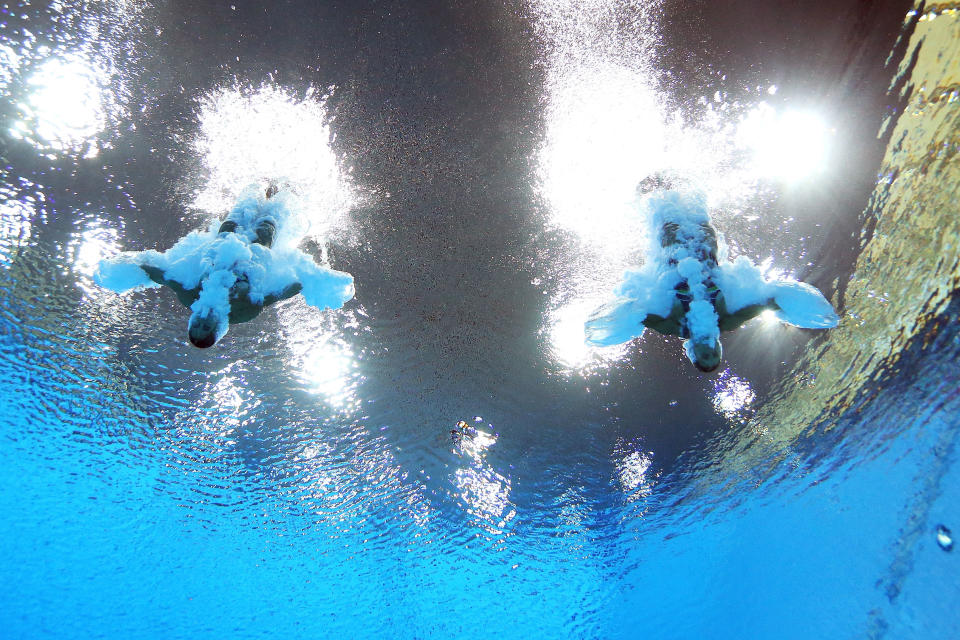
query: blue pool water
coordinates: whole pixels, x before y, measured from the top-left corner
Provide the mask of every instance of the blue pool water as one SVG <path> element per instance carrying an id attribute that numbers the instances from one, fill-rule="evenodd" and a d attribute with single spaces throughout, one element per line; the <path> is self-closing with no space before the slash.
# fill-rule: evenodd
<path id="1" fill-rule="evenodd" d="M 338 449 L 337 462 L 315 470 L 304 469 L 291 454 L 275 451 L 230 451 L 190 450 L 157 418 L 165 409 L 138 390 L 100 390 L 76 381 L 104 379 L 105 364 L 94 357 L 61 361 L 59 374 L 38 378 L 49 364 L 50 342 L 35 349 L 12 348 L 17 326 L 4 316 L 4 363 L 20 358 L 32 363 L 25 369 L 4 368 L 4 405 L 15 409 L 5 416 L 2 509 L 5 571 L 3 625 L 10 637 L 265 637 L 346 635 L 364 637 L 482 637 L 493 624 L 503 637 L 680 638 L 709 637 L 951 637 L 957 623 L 956 556 L 936 546 L 935 525 L 955 519 L 957 494 L 957 310 L 954 304 L 932 347 L 945 358 L 931 358 L 916 345 L 906 357 L 910 373 L 893 376 L 878 387 L 868 409 L 839 421 L 844 435 L 801 440 L 790 458 L 772 466 L 760 487 L 756 472 L 726 479 L 724 487 L 697 487 L 703 460 L 677 471 L 635 502 L 611 482 L 585 478 L 600 461 L 556 487 L 532 473 L 527 491 L 517 482 L 511 523 L 495 528 L 463 509 L 453 495 L 420 480 L 401 452 L 392 467 L 374 456 L 390 439 L 373 434 L 347 436 L 338 425 L 298 436 L 294 451 L 316 442 Z M 539 451 L 531 464 L 549 469 L 568 465 L 553 452 Z"/>
<path id="2" fill-rule="evenodd" d="M 960 18 L 951 7 L 848 3 L 807 13 L 740 0 L 722 8 L 665 2 L 337 3 L 26 2 L 3 4 L 0 25 L 0 405 L 0 638 L 49 638 L 954 638 L 960 635 L 960 551 L 937 542 L 938 526 L 959 534 L 960 318 L 956 83 Z M 724 339 L 725 363 L 715 376 L 691 368 L 675 340 L 651 334 L 622 348 L 588 349 L 580 331 L 585 315 L 642 256 L 645 237 L 628 202 L 639 177 L 665 166 L 705 185 L 730 251 L 817 285 L 840 311 L 841 324 L 829 333 L 799 330 L 758 319 Z M 282 302 L 203 352 L 186 341 L 187 313 L 167 290 L 117 296 L 91 280 L 98 260 L 122 250 L 163 249 L 220 216 L 248 183 L 281 178 L 305 200 L 303 250 L 356 278 L 356 300 L 325 314 L 297 300 Z M 451 435 L 461 419 L 478 431 Z"/>

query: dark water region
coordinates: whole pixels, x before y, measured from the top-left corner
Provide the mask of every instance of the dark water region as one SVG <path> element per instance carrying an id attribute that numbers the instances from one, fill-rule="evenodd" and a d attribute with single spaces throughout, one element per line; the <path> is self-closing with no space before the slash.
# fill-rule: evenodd
<path id="1" fill-rule="evenodd" d="M 369 364 L 391 383 L 373 394 L 416 414 L 414 443 L 448 420 L 484 409 L 505 431 L 512 421 L 592 434 L 614 413 L 619 429 L 602 437 L 599 451 L 608 451 L 616 438 L 643 439 L 662 465 L 724 423 L 703 399 L 705 383 L 677 361 L 677 345 L 651 335 L 648 352 L 632 357 L 632 364 L 657 374 L 638 376 L 627 365 L 583 381 L 543 375 L 554 368 L 537 336 L 548 292 L 530 283 L 545 273 L 562 272 L 576 250 L 568 236 L 544 233 L 545 205 L 535 192 L 535 158 L 543 137 L 544 43 L 531 25 L 531 10 L 520 5 L 477 3 L 387 3 L 315 4 L 242 2 L 231 5 L 166 3 L 146 8 L 140 32 L 114 46 L 137 48 L 136 64 L 121 71 L 142 109 L 125 114 L 135 131 L 118 136 L 95 163 L 81 163 L 67 188 L 81 192 L 85 201 L 108 191 L 105 175 L 123 175 L 124 191 L 139 207 L 122 210 L 123 248 L 165 247 L 197 223 L 181 211 L 203 174 L 188 141 L 196 124 L 196 97 L 223 85 L 267 82 L 284 87 L 334 87 L 329 103 L 335 150 L 359 191 L 372 195 L 352 213 L 349 245 L 330 247 L 338 267 L 356 274 L 358 297 L 384 343 L 400 341 Z M 789 228 L 736 228 L 727 234 L 745 250 L 770 251 L 785 269 L 809 261 L 806 277 L 829 293 L 834 269 L 849 264 L 852 234 L 873 179 L 882 145 L 870 141 L 886 108 L 884 60 L 903 20 L 904 2 L 871 10 L 871 30 L 838 6 L 795 21 L 732 5 L 727 13 L 707 4 L 698 8 L 658 7 L 662 83 L 682 111 L 705 93 L 746 94 L 753 83 L 777 83 L 782 102 L 808 101 L 844 116 L 837 129 L 849 133 L 849 123 L 864 123 L 854 133 L 859 162 L 842 162 L 814 188 L 763 202 L 785 220 L 802 209 L 817 210 Z M 775 377 L 806 337 L 770 345 L 756 358 L 734 338 L 727 348 L 755 366 L 742 372 L 761 392 L 765 378 Z M 755 17 L 741 28 L 760 37 L 732 39 L 729 23 L 745 13 Z M 537 446 L 541 433 L 522 427 L 510 440 Z M 30 149 L 12 148 L 18 167 L 30 166 Z M 664 416 L 664 403 L 649 400 L 668 396 L 683 405 Z M 38 167 L 48 192 L 57 190 L 55 175 Z M 65 208 L 85 207 L 66 192 L 56 200 Z M 829 254 L 818 244 L 848 238 Z M 580 435 L 570 436 L 575 450 L 583 445 Z M 624 6 L 622 18 L 641 9 Z"/>
<path id="2" fill-rule="evenodd" d="M 949 502 L 955 472 L 957 324 L 954 173 L 953 97 L 931 103 L 932 87 L 958 81 L 928 60 L 952 60 L 949 12 L 932 22 L 909 2 L 413 2 L 8 2 L 0 20 L 0 339 L 5 475 L 3 547 L 17 561 L 0 589 L 19 637 L 55 637 L 79 619 L 79 637 L 99 637 L 143 623 L 132 637 L 188 637 L 192 619 L 207 619 L 199 635 L 339 634 L 357 637 L 478 637 L 492 618 L 513 621 L 503 637 L 739 637 L 743 627 L 762 637 L 908 637 L 918 629 L 944 631 L 956 616 L 928 614 L 957 599 L 928 535 L 935 520 L 960 528 Z M 720 204 L 714 218 L 734 252 L 774 266 L 820 288 L 845 317 L 839 329 L 821 334 L 755 322 L 724 338 L 726 366 L 714 377 L 696 372 L 675 340 L 651 334 L 612 355 L 580 350 L 579 337 L 558 339 L 566 308 L 610 291 L 609 275 L 642 260 L 643 235 L 603 210 L 664 159 L 705 183 Z M 319 212 L 331 220 L 303 246 L 356 278 L 357 296 L 343 311 L 320 313 L 293 300 L 231 330 L 224 342 L 206 353 L 186 343 L 187 312 L 164 290 L 117 297 L 90 281 L 97 259 L 120 250 L 163 249 L 225 211 L 238 190 L 272 170 L 321 202 L 327 190 L 350 192 Z M 827 124 L 830 143 L 822 172 L 797 182 L 762 175 L 730 133 L 763 102 L 776 111 L 811 109 Z M 48 85 L 70 86 L 58 130 L 38 94 Z M 454 442 L 449 433 L 459 419 L 478 425 L 483 435 Z M 44 81 L 50 57 L 79 63 Z M 898 256 L 881 271 L 875 241 Z M 324 176 L 330 165 L 342 173 L 342 183 Z M 62 84 L 88 72 L 91 83 Z"/>

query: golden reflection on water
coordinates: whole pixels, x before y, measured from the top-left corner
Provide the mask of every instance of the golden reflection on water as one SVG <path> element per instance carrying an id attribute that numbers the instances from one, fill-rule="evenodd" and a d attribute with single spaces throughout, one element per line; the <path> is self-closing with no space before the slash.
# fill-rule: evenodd
<path id="1" fill-rule="evenodd" d="M 845 295 L 845 312 L 839 327 L 827 333 L 819 346 L 807 354 L 751 424 L 775 449 L 787 445 L 802 433 L 832 427 L 828 416 L 848 409 L 869 382 L 885 367 L 895 367 L 901 351 L 947 303 L 960 281 L 960 175 L 956 161 L 960 138 L 960 14 L 953 3 L 927 5 L 918 21 L 897 75 L 899 79 L 907 73 L 910 60 L 916 55 L 916 62 L 901 92 L 907 104 L 893 128 L 880 171 L 880 178 L 867 208 L 865 229 L 875 222 L 874 229 L 858 259 Z M 908 20 L 924 5 L 918 2 Z"/>

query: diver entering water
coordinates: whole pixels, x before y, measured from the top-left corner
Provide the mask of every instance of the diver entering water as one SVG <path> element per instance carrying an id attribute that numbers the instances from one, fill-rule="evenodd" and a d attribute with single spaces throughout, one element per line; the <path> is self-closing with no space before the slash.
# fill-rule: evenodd
<path id="1" fill-rule="evenodd" d="M 262 302 L 251 299 L 249 275 L 235 265 L 232 269 L 236 278 L 228 292 L 229 306 L 228 323 L 233 324 L 247 322 L 259 315 L 263 308 L 296 295 L 302 288 L 300 283 L 293 283 L 277 295 L 264 296 Z M 223 323 L 222 313 L 215 309 L 210 309 L 205 313 L 195 313 L 191 315 L 188 327 L 188 336 L 191 343 L 198 348 L 208 348 L 218 341 L 218 329 Z M 191 289 L 186 289 L 177 281 L 167 278 L 161 270 L 147 265 L 141 267 L 154 282 L 172 289 L 182 304 L 189 308 L 199 299 L 204 282 Z M 272 247 L 276 231 L 276 223 L 273 218 L 264 216 L 255 219 L 254 237 L 250 240 L 250 244 L 257 244 L 268 249 Z M 220 226 L 218 236 L 229 233 L 236 234 L 240 228 L 239 217 L 234 210 Z M 278 194 L 279 189 L 272 183 L 264 193 L 267 200 Z"/>
<path id="2" fill-rule="evenodd" d="M 170 288 L 181 303 L 192 311 L 188 326 L 188 338 L 197 348 L 207 348 L 215 344 L 226 332 L 229 325 L 247 322 L 258 316 L 265 307 L 302 293 L 306 279 L 311 287 L 309 304 L 323 308 L 337 308 L 353 296 L 352 277 L 348 274 L 321 267 L 299 251 L 287 250 L 281 261 L 272 252 L 279 220 L 273 215 L 281 205 L 274 202 L 279 191 L 276 185 L 270 184 L 263 199 L 248 197 L 239 201 L 215 234 L 193 233 L 184 238 L 171 252 L 183 242 L 187 253 L 184 259 L 165 259 L 165 255 L 150 251 L 101 262 L 95 281 L 119 292 L 151 285 L 136 280 L 129 272 L 130 265 L 138 267 L 152 283 Z M 180 263 L 187 261 L 198 273 L 183 274 Z M 293 266 L 284 262 L 293 259 Z"/>
<path id="3" fill-rule="evenodd" d="M 618 299 L 594 311 L 584 326 L 588 343 L 598 346 L 618 344 L 640 336 L 645 328 L 684 339 L 684 349 L 688 359 L 702 372 L 717 370 L 722 359 L 720 333 L 734 330 L 764 311 L 774 311 L 783 322 L 806 328 L 829 328 L 837 325 L 838 319 L 830 303 L 814 287 L 791 280 L 768 281 L 754 264 L 742 256 L 734 263 L 719 260 L 726 250 L 707 213 L 704 195 L 688 188 L 674 189 L 671 180 L 658 176 L 641 182 L 640 191 L 649 194 L 647 201 L 657 229 L 657 238 L 644 269 L 630 273 L 618 289 Z"/>
<path id="4" fill-rule="evenodd" d="M 692 287 L 687 278 L 683 277 L 674 287 L 674 298 L 669 316 L 663 317 L 650 313 L 643 320 L 644 326 L 665 335 L 675 335 L 692 342 L 692 362 L 700 371 L 710 372 L 718 368 L 722 358 L 722 347 L 718 336 L 714 339 L 695 339 L 691 329 L 689 316 L 697 285 L 702 285 L 706 299 L 716 314 L 719 332 L 734 330 L 766 310 L 778 308 L 774 301 L 749 306 L 734 313 L 728 313 L 723 294 L 713 280 L 718 266 L 717 254 L 718 250 L 717 233 L 708 223 L 700 223 L 697 230 L 700 236 L 693 239 L 692 243 L 682 235 L 678 235 L 679 223 L 670 221 L 660 228 L 659 238 L 660 246 L 669 251 L 678 244 L 693 245 L 684 247 L 699 263 L 704 277 Z M 671 256 L 667 262 L 675 268 L 679 263 L 675 252 L 669 252 Z"/>

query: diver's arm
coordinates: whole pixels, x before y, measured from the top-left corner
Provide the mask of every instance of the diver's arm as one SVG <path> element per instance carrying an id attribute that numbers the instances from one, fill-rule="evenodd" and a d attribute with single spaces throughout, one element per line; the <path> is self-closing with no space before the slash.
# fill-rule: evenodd
<path id="1" fill-rule="evenodd" d="M 665 335 L 673 335 L 677 336 L 681 335 L 681 320 L 683 313 L 682 305 L 678 302 L 674 302 L 670 315 L 666 317 L 659 316 L 655 314 L 647 314 L 641 322 L 646 327 Z"/>
<path id="2" fill-rule="evenodd" d="M 275 303 L 290 298 L 300 293 L 302 289 L 302 283 L 296 282 L 287 287 L 278 294 L 271 294 L 264 297 L 263 307 Z"/>
<path id="3" fill-rule="evenodd" d="M 719 323 L 719 327 L 722 332 L 735 330 L 753 318 L 767 310 L 777 311 L 779 307 L 772 298 L 765 303 L 756 304 L 745 307 L 732 314 L 726 313 L 725 304 L 723 305 L 723 309 L 718 309 Z M 722 301 L 718 301 L 718 308 Z"/>
<path id="4" fill-rule="evenodd" d="M 168 282 L 164 276 L 164 272 L 159 268 L 146 264 L 139 264 L 138 266 L 143 270 L 152 281 L 161 285 L 167 286 Z"/>
<path id="5" fill-rule="evenodd" d="M 185 289 L 182 284 L 174 280 L 166 278 L 164 271 L 151 265 L 143 264 L 139 264 L 140 267 L 152 281 L 163 286 L 167 286 L 177 295 L 178 299 L 183 305 L 188 307 L 192 305 L 199 296 L 199 288 L 192 290 Z"/>

